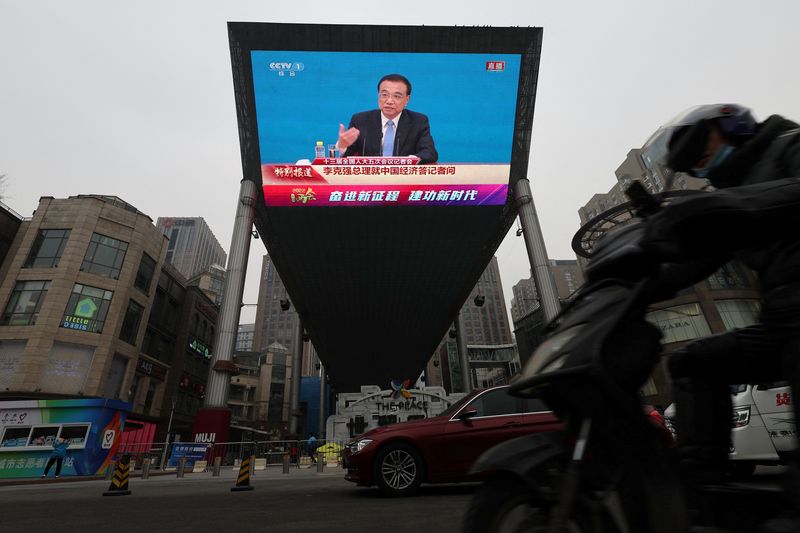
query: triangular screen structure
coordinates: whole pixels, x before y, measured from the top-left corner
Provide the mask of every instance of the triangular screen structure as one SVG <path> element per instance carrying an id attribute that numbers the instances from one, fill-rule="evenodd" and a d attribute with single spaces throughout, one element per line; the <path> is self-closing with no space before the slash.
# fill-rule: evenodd
<path id="1" fill-rule="evenodd" d="M 357 390 L 360 385 L 416 380 L 512 224 L 517 212 L 513 197 L 514 184 L 527 173 L 542 34 L 542 28 L 328 25 L 232 22 L 228 24 L 244 177 L 257 183 L 259 192 L 255 224 L 336 390 Z"/>

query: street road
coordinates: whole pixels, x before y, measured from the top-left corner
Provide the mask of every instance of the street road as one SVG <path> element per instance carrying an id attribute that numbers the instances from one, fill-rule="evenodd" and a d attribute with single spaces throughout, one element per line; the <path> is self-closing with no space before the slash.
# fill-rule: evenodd
<path id="1" fill-rule="evenodd" d="M 111 533 L 132 531 L 150 533 L 262 531 L 275 532 L 371 532 L 438 533 L 459 532 L 463 514 L 476 485 L 424 486 L 418 496 L 406 498 L 385 498 L 375 489 L 360 488 L 344 480 L 342 468 L 332 468 L 321 475 L 309 469 L 292 470 L 288 475 L 276 470 L 257 472 L 252 482 L 256 490 L 231 493 L 235 474 L 228 467 L 220 478 L 213 478 L 209 473 L 187 474 L 185 478 L 177 479 L 174 474 L 147 479 L 131 478 L 129 487 L 133 494 L 126 496 L 103 497 L 102 493 L 108 489 L 108 481 L 65 481 L 0 487 L 0 530 L 16 533 L 37 532 L 64 532 Z"/>

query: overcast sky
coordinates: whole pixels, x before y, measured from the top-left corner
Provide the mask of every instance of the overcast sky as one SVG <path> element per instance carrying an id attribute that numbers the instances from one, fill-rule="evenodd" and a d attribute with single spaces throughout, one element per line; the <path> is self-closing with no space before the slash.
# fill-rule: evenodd
<path id="1" fill-rule="evenodd" d="M 579 227 L 577 211 L 596 192 L 607 192 L 615 182 L 614 172 L 631 148 L 638 148 L 658 126 L 692 104 L 729 101 L 749 105 L 760 121 L 775 112 L 800 121 L 800 71 L 796 58 L 800 48 L 800 3 L 791 0 L 739 1 L 527 1 L 491 0 L 372 2 L 338 1 L 166 1 L 0 0 L 0 174 L 7 174 L 3 202 L 28 217 L 42 196 L 66 197 L 77 194 L 117 195 L 154 219 L 160 216 L 203 216 L 225 249 L 229 250 L 241 170 L 226 21 L 365 24 L 539 26 L 544 32 L 529 173 L 549 258 L 574 259 L 569 243 Z M 530 274 L 524 242 L 511 230 L 497 253 L 508 304 L 513 284 Z M 263 242 L 253 240 L 244 302 L 256 302 Z M 241 322 L 254 321 L 255 308 L 245 308 Z"/>

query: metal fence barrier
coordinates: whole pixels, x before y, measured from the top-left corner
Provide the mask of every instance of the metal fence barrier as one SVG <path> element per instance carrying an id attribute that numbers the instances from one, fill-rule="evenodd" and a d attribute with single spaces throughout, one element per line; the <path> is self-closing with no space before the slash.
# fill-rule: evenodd
<path id="1" fill-rule="evenodd" d="M 203 459 L 216 467 L 238 467 L 242 458 L 251 456 L 266 460 L 266 467 L 284 467 L 284 458 L 288 459 L 289 468 L 311 467 L 316 461 L 326 464 L 340 464 L 345 442 L 321 439 L 311 444 L 306 440 L 254 441 L 225 442 L 208 445 Z M 120 445 L 114 457 L 115 462 L 123 455 L 129 455 L 131 459 L 131 470 L 141 469 L 148 459 L 151 465 L 170 470 L 175 469 L 175 461 L 170 469 L 166 466 L 176 445 L 203 445 L 199 443 L 185 442 L 172 442 L 165 450 L 163 441 L 157 443 L 135 443 Z"/>

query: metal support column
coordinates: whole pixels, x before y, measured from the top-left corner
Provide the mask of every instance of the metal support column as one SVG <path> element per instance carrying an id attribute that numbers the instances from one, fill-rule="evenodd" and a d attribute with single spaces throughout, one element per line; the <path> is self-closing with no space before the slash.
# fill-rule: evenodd
<path id="1" fill-rule="evenodd" d="M 325 366 L 320 362 L 320 371 L 319 375 L 320 379 L 319 392 L 319 402 L 318 435 L 318 440 L 324 440 L 326 432 L 325 401 Z"/>
<path id="2" fill-rule="evenodd" d="M 528 255 L 535 284 L 546 321 L 552 320 L 560 311 L 560 304 L 556 287 L 549 269 L 547 253 L 538 218 L 534 205 L 529 181 L 525 179 L 518 179 L 515 190 L 515 197 Z"/>
<path id="3" fill-rule="evenodd" d="M 255 182 L 245 179 L 241 183 L 237 209 L 231 244 L 224 289 L 224 295 L 218 318 L 214 346 L 214 352 L 205 395 L 204 406 L 214 408 L 227 407 L 231 371 L 235 368 L 232 359 L 238 328 L 244 287 L 245 275 L 249 253 L 257 194 L 257 187 Z"/>
<path id="4" fill-rule="evenodd" d="M 300 391 L 303 344 L 303 322 L 298 312 L 296 319 L 292 340 L 293 347 L 292 350 L 292 376 L 290 384 L 289 430 L 290 435 L 300 438 L 298 434 L 300 411 Z"/>
<path id="5" fill-rule="evenodd" d="M 462 384 L 463 392 L 468 393 L 473 390 L 471 376 L 471 371 L 469 363 L 469 359 L 462 313 L 460 309 L 457 315 L 455 326 L 456 328 L 456 336 L 457 348 L 461 370 Z"/>

